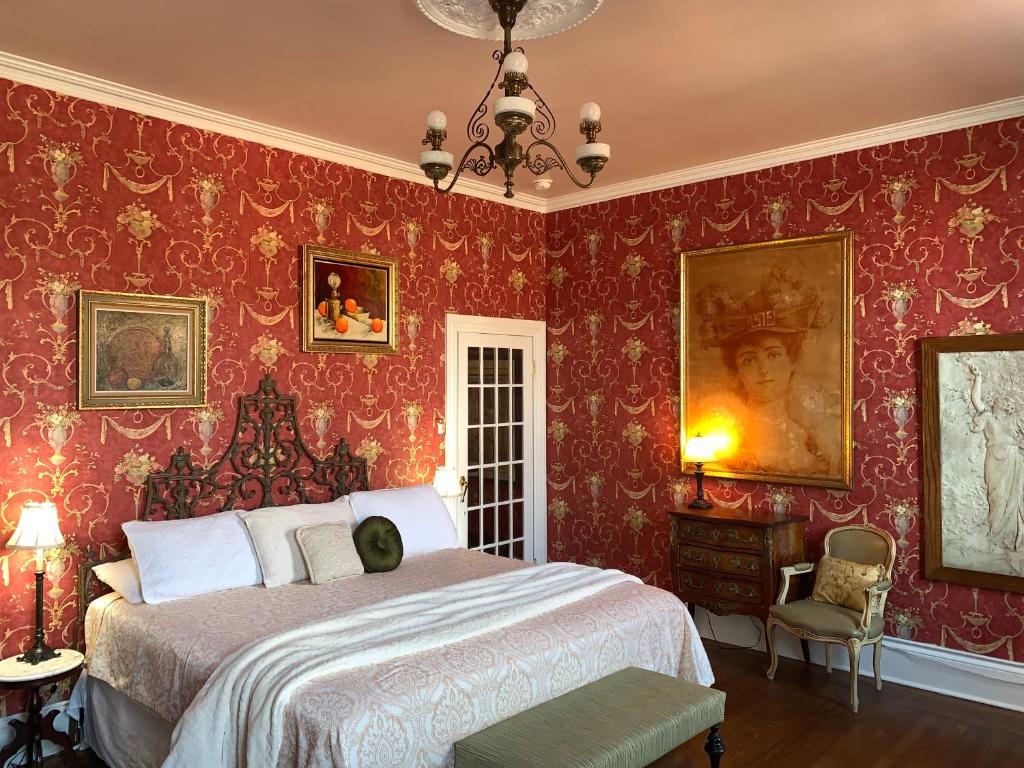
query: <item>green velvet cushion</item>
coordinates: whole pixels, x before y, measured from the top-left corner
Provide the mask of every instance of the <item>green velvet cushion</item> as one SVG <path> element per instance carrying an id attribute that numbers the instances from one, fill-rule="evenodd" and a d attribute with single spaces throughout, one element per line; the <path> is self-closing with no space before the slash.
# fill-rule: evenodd
<path id="1" fill-rule="evenodd" d="M 686 741 L 724 721 L 725 696 L 723 692 L 639 668 L 627 668 L 509 718 L 455 743 L 455 768 L 643 768 Z"/>
<path id="2" fill-rule="evenodd" d="M 804 599 L 780 606 L 772 605 L 769 612 L 787 626 L 803 629 L 819 635 L 845 639 L 872 639 L 881 634 L 884 628 L 884 622 L 882 616 L 874 616 L 871 620 L 866 638 L 859 625 L 863 613 L 840 606 L 808 599 Z"/>
<path id="3" fill-rule="evenodd" d="M 387 572 L 396 569 L 402 561 L 404 550 L 401 535 L 396 525 L 389 519 L 379 516 L 370 516 L 357 526 L 353 534 L 353 538 L 357 552 L 367 573 Z"/>

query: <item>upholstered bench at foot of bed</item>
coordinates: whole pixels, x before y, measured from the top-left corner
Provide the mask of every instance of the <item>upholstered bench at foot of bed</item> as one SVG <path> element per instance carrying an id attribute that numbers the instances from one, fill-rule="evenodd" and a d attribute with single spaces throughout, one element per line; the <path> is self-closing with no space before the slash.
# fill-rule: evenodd
<path id="1" fill-rule="evenodd" d="M 717 768 L 725 749 L 717 728 L 724 719 L 725 693 L 665 675 L 637 668 L 627 668 L 500 722 L 455 743 L 455 768 L 643 768 L 703 731 L 710 731 L 705 746 L 713 768 Z"/>

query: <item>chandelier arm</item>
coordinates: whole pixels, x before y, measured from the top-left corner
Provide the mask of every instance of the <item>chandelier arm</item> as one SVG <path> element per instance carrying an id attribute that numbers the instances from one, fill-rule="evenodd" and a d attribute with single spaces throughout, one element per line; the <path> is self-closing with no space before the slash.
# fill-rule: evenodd
<path id="1" fill-rule="evenodd" d="M 556 129 L 556 122 L 554 114 L 548 107 L 543 98 L 532 84 L 528 84 L 527 90 L 531 91 L 535 97 L 536 111 L 536 120 L 531 124 L 530 132 L 534 139 L 539 140 L 552 138 Z"/>
<path id="2" fill-rule="evenodd" d="M 578 187 L 586 189 L 592 186 L 596 179 L 596 173 L 590 172 L 590 181 L 585 183 L 578 180 L 570 169 L 567 162 L 556 147 L 545 139 L 537 139 L 527 147 L 523 165 L 537 176 L 552 168 L 557 167 L 564 171 L 573 183 Z M 539 145 L 553 152 L 558 161 L 547 158 L 535 158 L 542 162 L 535 166 L 531 156 L 532 151 Z"/>
<path id="3" fill-rule="evenodd" d="M 442 188 L 438 180 L 434 180 L 434 188 L 443 194 L 449 193 L 465 169 L 470 170 L 478 176 L 484 176 L 496 167 L 493 149 L 483 141 L 476 141 L 467 149 L 458 163 L 458 169 L 447 186 Z M 469 157 L 476 149 L 486 149 L 486 156 L 470 160 Z"/>
<path id="4" fill-rule="evenodd" d="M 496 61 L 497 67 L 494 78 L 477 107 L 471 116 L 467 124 L 467 136 L 470 142 L 483 142 L 489 138 L 490 128 L 483 122 L 488 113 L 488 102 L 500 78 L 503 61 L 506 54 L 502 51 L 496 49 L 492 54 L 492 58 Z"/>

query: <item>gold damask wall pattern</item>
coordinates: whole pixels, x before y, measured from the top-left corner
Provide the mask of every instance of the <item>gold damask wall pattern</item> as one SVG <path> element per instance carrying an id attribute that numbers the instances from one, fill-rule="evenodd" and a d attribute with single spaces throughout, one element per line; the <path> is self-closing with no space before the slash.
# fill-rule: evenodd
<path id="1" fill-rule="evenodd" d="M 272 370 L 282 390 L 300 395 L 300 416 L 313 450 L 326 450 L 342 435 L 368 460 L 374 488 L 430 481 L 444 450 L 434 422 L 444 411 L 444 311 L 543 319 L 545 315 L 543 216 L 463 196 L 441 196 L 423 186 L 0 80 L 0 305 L 5 310 L 0 345 L 0 446 L 0 514 L 5 531 L 13 530 L 24 501 L 49 497 L 57 502 L 68 547 L 49 556 L 46 572 L 49 643 L 56 646 L 75 643 L 74 572 L 86 547 L 104 554 L 124 545 L 120 524 L 137 516 L 145 474 L 165 464 L 174 447 L 184 445 L 200 460 L 214 461 L 229 442 L 239 394 L 251 392 L 264 371 Z M 197 409 L 82 412 L 76 411 L 77 293 L 82 288 L 210 298 L 209 406 Z M 301 353 L 300 252 L 302 243 L 316 243 L 400 258 L 400 354 L 396 356 Z M 0 555 L 4 599 L 0 611 L 0 656 L 16 653 L 32 629 L 32 558 L 4 550 Z"/>
<path id="2" fill-rule="evenodd" d="M 622 568 L 660 586 L 669 586 L 667 507 L 693 498 L 692 477 L 679 474 L 678 397 L 679 304 L 678 255 L 681 251 L 846 229 L 855 230 L 854 490 L 850 492 L 712 479 L 704 485 L 718 505 L 743 509 L 785 507 L 810 515 L 810 553 L 817 554 L 827 529 L 847 523 L 870 522 L 892 532 L 898 543 L 895 582 L 885 617 L 887 634 L 983 654 L 1024 661 L 1024 597 L 924 580 L 922 563 L 918 337 L 938 335 L 1021 332 L 1024 320 L 1024 120 L 1020 118 L 549 214 L 545 223 L 549 372 L 549 534 L 551 557 Z"/>

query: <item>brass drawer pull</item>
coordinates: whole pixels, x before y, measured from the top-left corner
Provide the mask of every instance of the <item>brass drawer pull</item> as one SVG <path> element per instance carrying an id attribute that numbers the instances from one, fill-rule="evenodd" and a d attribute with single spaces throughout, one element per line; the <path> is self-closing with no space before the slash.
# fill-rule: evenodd
<path id="1" fill-rule="evenodd" d="M 754 573 L 760 572 L 761 564 L 759 560 L 752 560 L 745 564 L 739 557 L 735 556 L 730 559 L 729 563 L 734 569 L 743 570 L 748 570 Z"/>
<path id="2" fill-rule="evenodd" d="M 701 563 L 705 563 L 705 555 L 701 552 L 695 552 L 689 549 L 685 549 L 683 554 L 685 559 L 692 562 Z"/>

